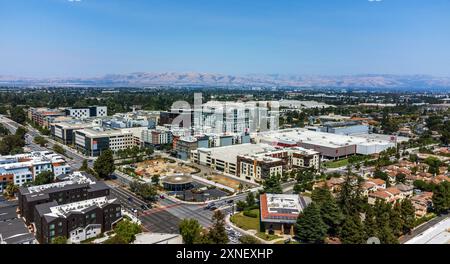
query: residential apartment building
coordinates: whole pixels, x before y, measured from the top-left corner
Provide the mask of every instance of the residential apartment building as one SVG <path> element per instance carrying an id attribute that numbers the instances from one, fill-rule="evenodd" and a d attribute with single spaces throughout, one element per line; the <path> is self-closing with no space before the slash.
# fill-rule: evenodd
<path id="1" fill-rule="evenodd" d="M 48 203 L 40 204 L 35 207 L 35 219 L 34 217 L 36 239 L 42 244 L 51 243 L 55 237 L 67 237 L 69 243 L 79 243 L 88 239 L 94 238 L 104 232 L 112 229 L 114 224 L 122 219 L 121 204 L 114 199 L 108 199 L 106 196 L 97 198 L 60 205 L 55 201 Z"/>
<path id="2" fill-rule="evenodd" d="M 32 121 L 36 124 L 42 127 L 48 128 L 48 120 L 54 118 L 58 117 L 65 116 L 65 112 L 61 110 L 57 109 L 41 108 L 30 108 L 27 113 L 28 115 L 28 119 Z"/>
<path id="3" fill-rule="evenodd" d="M 35 178 L 38 175 L 42 172 L 48 171 L 53 172 L 54 175 L 57 176 L 69 173 L 71 169 L 62 156 L 48 151 L 44 151 L 42 152 L 34 152 L 9 156 L 0 156 L 0 194 L 6 188 L 7 183 L 13 183 L 14 185 L 21 186 L 28 182 L 32 182 Z"/>
<path id="4" fill-rule="evenodd" d="M 142 130 L 142 136 L 141 134 L 142 143 L 143 145 L 158 146 L 169 144 L 173 143 L 173 137 L 171 131 L 162 127 L 158 127 L 155 129 L 150 129 Z"/>
<path id="5" fill-rule="evenodd" d="M 55 201 L 58 204 L 64 204 L 76 202 L 101 197 L 110 195 L 110 188 L 103 182 L 97 182 L 95 178 L 85 173 L 75 172 L 69 175 L 62 175 L 57 178 L 57 182 L 44 185 L 19 188 L 19 209 L 21 217 L 25 218 L 27 225 L 34 221 L 34 209 L 36 205 L 43 204 Z"/>

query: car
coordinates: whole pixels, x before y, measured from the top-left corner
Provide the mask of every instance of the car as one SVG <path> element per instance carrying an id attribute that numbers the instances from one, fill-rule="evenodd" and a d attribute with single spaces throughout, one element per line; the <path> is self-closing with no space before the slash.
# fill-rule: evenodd
<path id="1" fill-rule="evenodd" d="M 215 206 L 211 206 L 209 209 L 212 211 L 219 209 Z"/>
<path id="2" fill-rule="evenodd" d="M 234 200 L 228 200 L 227 203 L 229 204 L 234 203 Z"/>
<path id="3" fill-rule="evenodd" d="M 165 196 L 164 195 L 160 195 L 159 198 L 161 199 L 165 199 Z"/>
<path id="4" fill-rule="evenodd" d="M 128 197 L 127 199 L 129 202 L 133 202 L 133 198 L 132 197 Z"/>
<path id="5" fill-rule="evenodd" d="M 142 206 L 141 204 L 141 209 L 145 211 L 149 209 L 147 205 L 143 204 Z"/>

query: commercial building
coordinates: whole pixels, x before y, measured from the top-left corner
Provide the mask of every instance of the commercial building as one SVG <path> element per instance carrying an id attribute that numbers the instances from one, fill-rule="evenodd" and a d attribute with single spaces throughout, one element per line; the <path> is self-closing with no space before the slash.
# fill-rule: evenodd
<path id="1" fill-rule="evenodd" d="M 69 175 L 62 175 L 56 178 L 58 182 L 44 185 L 19 188 L 19 209 L 21 217 L 25 218 L 27 225 L 34 221 L 34 209 L 36 205 L 55 201 L 58 204 L 64 204 L 96 198 L 110 195 L 110 188 L 103 182 L 96 182 L 95 178 L 85 173 L 75 172 Z"/>
<path id="2" fill-rule="evenodd" d="M 288 129 L 275 132 L 265 132 L 257 134 L 255 137 L 256 142 L 259 142 L 282 147 L 292 147 L 299 146 L 308 149 L 312 149 L 320 153 L 322 157 L 330 159 L 337 159 L 350 156 L 355 154 L 368 155 L 379 153 L 389 148 L 396 146 L 396 142 L 388 141 L 380 139 L 374 139 L 357 136 L 350 136 L 327 133 L 307 130 L 308 129 Z"/>
<path id="3" fill-rule="evenodd" d="M 34 217 L 36 239 L 42 244 L 51 243 L 55 237 L 67 237 L 69 243 L 79 243 L 88 239 L 94 238 L 104 232 L 112 229 L 113 225 L 122 219 L 121 206 L 115 199 L 109 199 L 106 197 L 93 198 L 95 199 L 84 200 L 72 203 L 60 205 L 55 201 L 48 203 L 40 204 L 35 207 L 35 219 Z"/>
<path id="4" fill-rule="evenodd" d="M 99 125 L 93 122 L 84 122 L 76 120 L 73 121 L 71 121 L 56 123 L 52 123 L 50 126 L 51 135 L 53 139 L 57 141 L 66 145 L 72 145 L 75 143 L 74 138 L 74 132 L 82 129 L 91 128 L 92 128 Z"/>
<path id="5" fill-rule="evenodd" d="M 65 110 L 66 115 L 69 116 L 79 119 L 87 118 L 92 117 L 106 117 L 108 112 L 106 106 L 92 106 L 88 107 L 80 107 L 70 108 Z"/>
<path id="6" fill-rule="evenodd" d="M 26 183 L 34 180 L 36 176 L 42 172 L 48 171 L 52 172 L 56 176 L 69 173 L 71 169 L 61 155 L 46 151 L 34 152 L 9 156 L 0 156 L 0 194 L 5 189 L 8 183 L 12 183 L 18 186 L 22 186 Z"/>
<path id="7" fill-rule="evenodd" d="M 175 149 L 177 153 L 178 158 L 186 160 L 189 159 L 192 151 L 198 148 L 212 148 L 229 146 L 241 144 L 247 144 L 251 141 L 249 133 L 235 133 L 225 134 L 221 133 L 217 134 L 211 133 L 204 133 L 194 136 L 188 136 L 180 137 L 176 139 Z"/>
<path id="8" fill-rule="evenodd" d="M 142 127 L 137 128 L 117 129 L 91 128 L 74 131 L 75 145 L 76 149 L 88 156 L 96 157 L 106 150 L 111 150 L 115 152 L 141 145 L 142 132 L 148 128 Z"/>
<path id="9" fill-rule="evenodd" d="M 278 194 L 262 194 L 260 197 L 260 213 L 261 223 L 265 232 L 270 234 L 285 235 L 283 234 L 294 235 L 296 222 L 299 215 L 308 205 L 312 201 L 298 195 Z"/>
<path id="10" fill-rule="evenodd" d="M 352 121 L 349 121 L 345 122 L 328 122 L 323 125 L 320 129 L 321 132 L 337 134 L 342 135 L 351 135 L 356 134 L 369 133 L 369 126 L 361 124 L 360 122 Z"/>
<path id="11" fill-rule="evenodd" d="M 194 186 L 192 185 L 193 181 L 192 176 L 188 175 L 181 174 L 179 175 L 173 175 L 164 177 L 162 180 L 163 185 L 165 190 L 172 191 L 184 191 L 192 188 Z"/>

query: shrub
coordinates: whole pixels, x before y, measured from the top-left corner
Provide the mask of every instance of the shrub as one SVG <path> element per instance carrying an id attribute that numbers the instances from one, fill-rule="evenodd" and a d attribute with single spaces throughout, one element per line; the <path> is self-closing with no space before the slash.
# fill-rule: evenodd
<path id="1" fill-rule="evenodd" d="M 259 215 L 255 212 L 253 211 L 247 210 L 243 212 L 243 215 L 251 218 L 257 218 L 258 216 Z"/>

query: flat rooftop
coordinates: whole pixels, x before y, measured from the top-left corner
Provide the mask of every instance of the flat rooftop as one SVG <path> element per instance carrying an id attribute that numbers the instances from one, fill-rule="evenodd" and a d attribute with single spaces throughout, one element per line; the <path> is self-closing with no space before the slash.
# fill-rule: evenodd
<path id="1" fill-rule="evenodd" d="M 248 143 L 246 144 L 239 144 L 228 146 L 213 148 L 199 148 L 198 151 L 205 152 L 209 152 L 213 158 L 225 161 L 225 162 L 234 163 L 237 161 L 237 156 L 255 155 L 267 152 L 272 150 L 276 150 L 275 148 L 267 144 L 252 144 Z"/>
<path id="2" fill-rule="evenodd" d="M 116 199 L 109 199 L 106 197 L 101 197 L 99 198 L 91 199 L 63 205 L 53 206 L 49 208 L 50 211 L 51 212 L 45 215 L 56 217 L 65 217 L 69 214 L 75 212 L 82 212 L 86 209 L 95 206 L 102 208 L 105 205 L 110 204 L 116 201 Z"/>
<path id="3" fill-rule="evenodd" d="M 27 190 L 29 194 L 35 194 L 43 192 L 50 189 L 61 188 L 62 188 L 69 185 L 82 184 L 87 184 L 91 185 L 96 183 L 96 182 L 86 175 L 80 172 L 75 172 L 65 177 L 65 181 L 48 184 L 24 188 L 24 190 Z M 25 194 L 27 193 L 23 193 L 21 194 Z"/>
<path id="4" fill-rule="evenodd" d="M 281 194 L 262 194 L 260 199 L 261 203 L 261 222 L 295 223 L 299 215 L 307 205 L 309 203 L 299 195 Z"/>
<path id="5" fill-rule="evenodd" d="M 386 140 L 378 139 L 365 138 L 360 136 L 349 136 L 329 133 L 313 131 L 305 129 L 288 129 L 284 130 L 274 131 L 260 133 L 256 136 L 260 138 L 262 143 L 268 143 L 272 144 L 277 142 L 294 145 L 300 143 L 300 142 L 310 144 L 323 146 L 333 148 L 335 148 L 352 145 L 368 144 L 373 143 L 375 144 L 380 143 L 384 144 L 388 143 Z"/>

